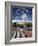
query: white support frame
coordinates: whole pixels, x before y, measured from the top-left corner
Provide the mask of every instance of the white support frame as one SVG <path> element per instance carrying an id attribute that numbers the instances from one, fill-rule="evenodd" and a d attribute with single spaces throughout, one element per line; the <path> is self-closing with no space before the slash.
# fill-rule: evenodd
<path id="1" fill-rule="evenodd" d="M 18 43 L 16 44 L 23 43 L 30 43 L 37 42 L 37 4 L 33 3 L 29 3 L 17 2 L 5 2 L 5 14 L 6 12 L 5 16 L 6 14 L 5 19 L 5 43 L 7 44 L 11 44 L 9 43 L 13 44 Z M 32 25 L 33 23 L 32 32 L 32 38 L 22 38 L 24 39 L 20 38 L 22 39 L 18 38 L 17 39 L 13 38 L 14 39 L 10 40 L 10 32 L 11 26 L 10 28 L 11 23 L 11 19 L 10 12 L 11 5 L 15 6 L 13 5 L 17 6 L 21 6 L 25 7 L 26 6 L 33 7 L 32 12 L 33 13 L 32 16 Z"/>

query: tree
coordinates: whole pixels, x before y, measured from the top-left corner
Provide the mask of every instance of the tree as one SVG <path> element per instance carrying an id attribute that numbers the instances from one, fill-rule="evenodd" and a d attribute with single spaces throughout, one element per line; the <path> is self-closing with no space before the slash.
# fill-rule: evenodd
<path id="1" fill-rule="evenodd" d="M 16 29 L 16 22 L 14 22 L 13 25 Z"/>
<path id="2" fill-rule="evenodd" d="M 30 23 L 30 27 L 32 27 L 32 23 Z"/>
<path id="3" fill-rule="evenodd" d="M 28 23 L 25 25 L 29 28 L 30 27 L 30 23 Z"/>

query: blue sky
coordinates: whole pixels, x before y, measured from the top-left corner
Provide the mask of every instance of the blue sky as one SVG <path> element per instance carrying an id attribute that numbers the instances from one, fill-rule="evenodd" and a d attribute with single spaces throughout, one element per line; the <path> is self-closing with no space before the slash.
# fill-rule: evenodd
<path id="1" fill-rule="evenodd" d="M 30 7 L 22 7 L 18 6 L 20 7 L 13 7 L 15 8 L 11 7 L 11 16 L 12 20 L 17 20 L 26 21 L 30 20 L 28 21 L 32 21 L 32 8 Z"/>

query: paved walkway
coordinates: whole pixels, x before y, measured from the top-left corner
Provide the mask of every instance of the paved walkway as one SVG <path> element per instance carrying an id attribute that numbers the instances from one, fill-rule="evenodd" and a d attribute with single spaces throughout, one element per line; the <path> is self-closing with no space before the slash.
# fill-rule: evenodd
<path id="1" fill-rule="evenodd" d="M 12 34 L 13 32 L 12 38 L 19 38 L 20 36 L 21 33 L 21 37 L 24 38 L 25 38 L 25 36 L 23 32 L 21 31 L 12 31 Z"/>

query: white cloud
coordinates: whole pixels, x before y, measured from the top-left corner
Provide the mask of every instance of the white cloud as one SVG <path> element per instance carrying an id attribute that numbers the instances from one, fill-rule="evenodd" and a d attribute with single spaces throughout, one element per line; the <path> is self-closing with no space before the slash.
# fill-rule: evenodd
<path id="1" fill-rule="evenodd" d="M 15 17 L 16 21 L 19 17 L 17 16 Z"/>
<path id="2" fill-rule="evenodd" d="M 28 12 L 28 10 L 25 11 Z"/>
<path id="3" fill-rule="evenodd" d="M 16 20 L 12 20 L 12 24 L 14 22 L 16 22 Z"/>
<path id="4" fill-rule="evenodd" d="M 23 20 L 19 20 L 17 16 L 16 16 L 15 20 L 12 20 L 12 24 L 14 22 L 33 22 L 29 20 L 27 20 L 27 14 L 24 13 L 23 16 L 22 14 L 20 18 Z"/>
<path id="5" fill-rule="evenodd" d="M 20 12 L 19 14 L 17 10 L 16 13 L 16 14 L 20 15 Z"/>
<path id="6" fill-rule="evenodd" d="M 20 11 L 19 7 L 17 10 L 18 11 Z"/>
<path id="7" fill-rule="evenodd" d="M 17 9 L 16 12 L 16 14 L 20 15 L 20 12 L 19 14 L 20 9 Z"/>
<path id="8" fill-rule="evenodd" d="M 12 24 L 14 22 L 24 22 L 21 20 L 12 20 Z"/>
<path id="9" fill-rule="evenodd" d="M 23 13 L 24 13 L 24 11 L 20 12 Z"/>
<path id="10" fill-rule="evenodd" d="M 31 22 L 33 21 L 25 20 L 27 21 L 19 20 L 12 20 L 12 24 L 14 22 Z"/>
<path id="11" fill-rule="evenodd" d="M 21 17 L 23 20 L 23 21 L 27 20 L 27 14 L 23 13 L 25 14 L 21 15 Z"/>

